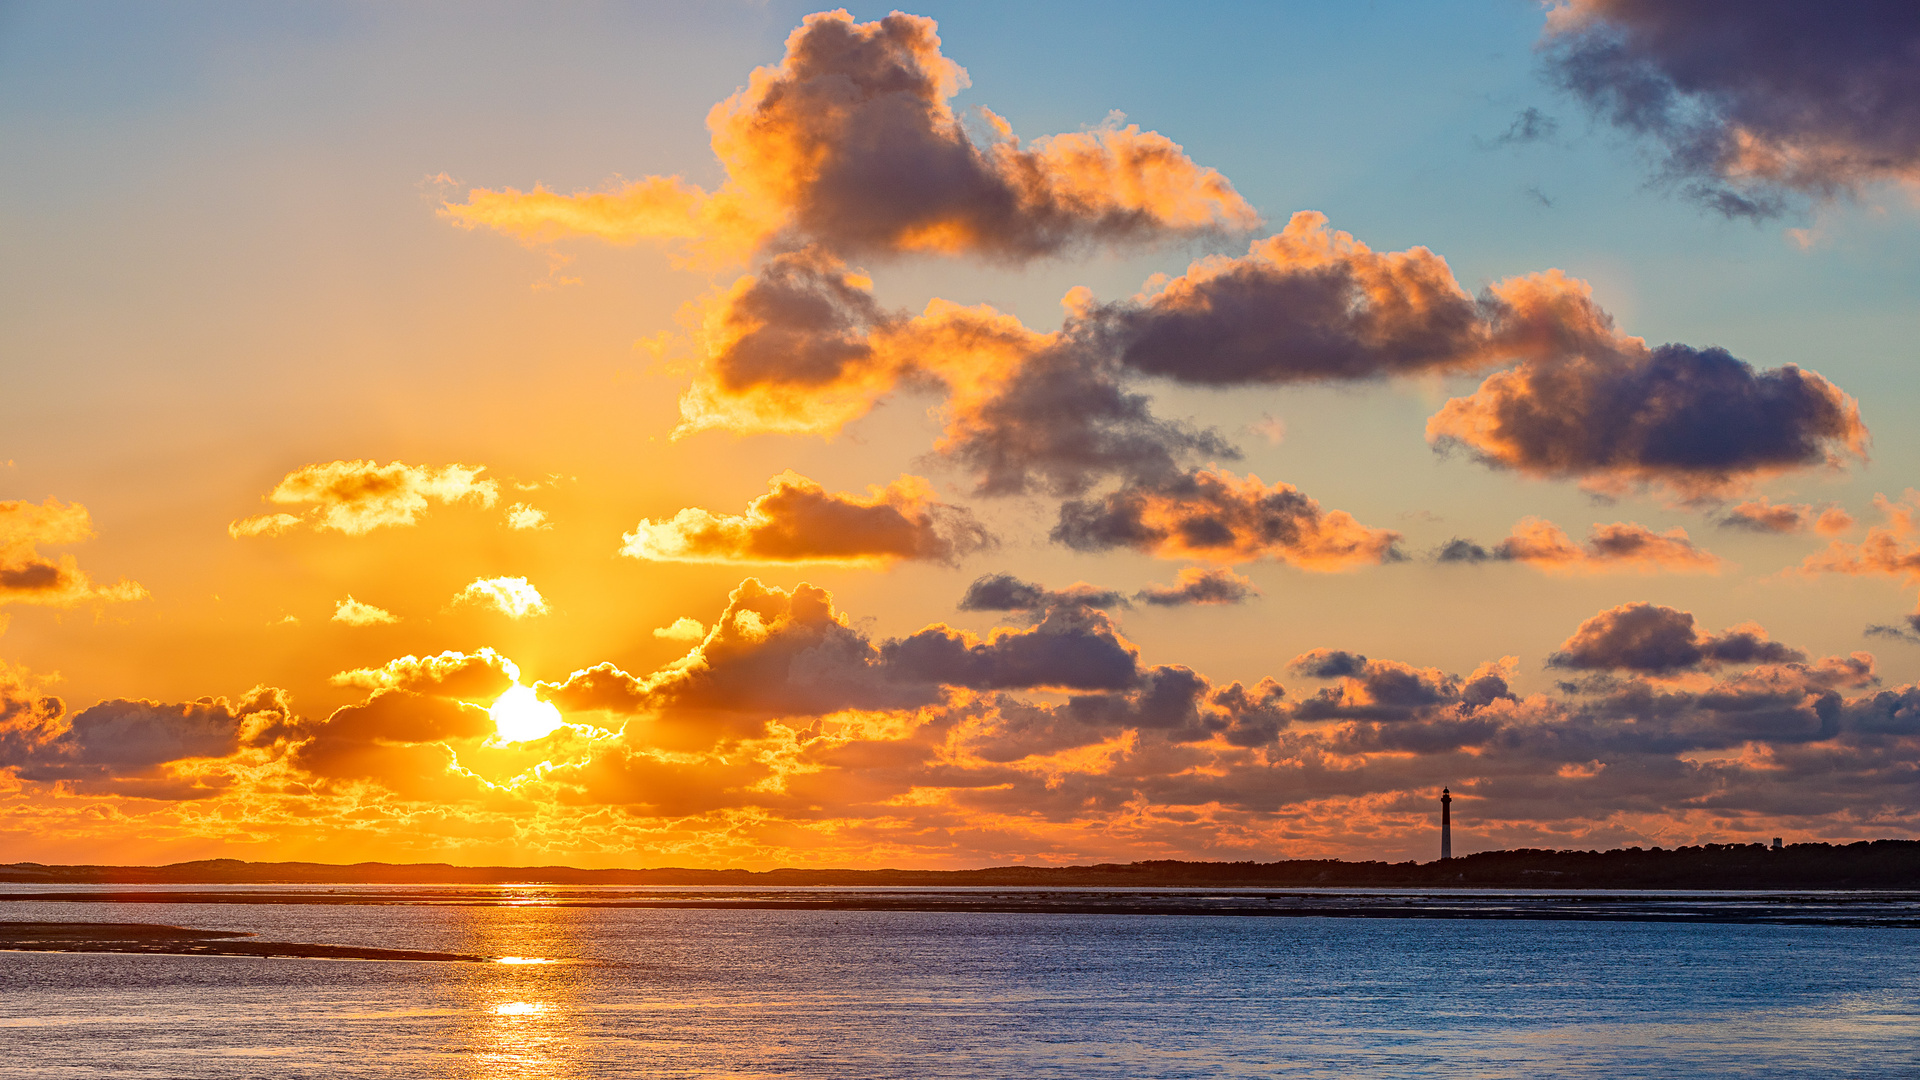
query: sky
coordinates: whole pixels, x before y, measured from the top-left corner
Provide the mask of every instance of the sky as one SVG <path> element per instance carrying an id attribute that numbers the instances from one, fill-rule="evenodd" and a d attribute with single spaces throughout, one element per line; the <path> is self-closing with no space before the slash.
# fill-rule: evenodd
<path id="1" fill-rule="evenodd" d="M 1920 837 L 1920 445 L 1912 343 L 1920 326 L 1920 15 L 1908 4 L 1623 0 L 1210 4 L 931 4 L 900 12 L 719 1 L 683 5 L 0 3 L 0 861 L 156 863 L 208 857 L 529 865 L 953 867 L 1158 859 L 1434 858 L 1440 788 L 1452 790 L 1455 851 Z"/>

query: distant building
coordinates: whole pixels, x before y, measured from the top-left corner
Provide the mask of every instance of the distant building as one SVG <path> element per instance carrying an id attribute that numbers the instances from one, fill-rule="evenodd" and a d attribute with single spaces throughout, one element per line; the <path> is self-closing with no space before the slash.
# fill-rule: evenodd
<path id="1" fill-rule="evenodd" d="M 1441 837 L 1440 860 L 1447 860 L 1451 858 L 1450 811 L 1451 796 L 1449 790 L 1443 787 L 1443 792 L 1441 798 Z"/>

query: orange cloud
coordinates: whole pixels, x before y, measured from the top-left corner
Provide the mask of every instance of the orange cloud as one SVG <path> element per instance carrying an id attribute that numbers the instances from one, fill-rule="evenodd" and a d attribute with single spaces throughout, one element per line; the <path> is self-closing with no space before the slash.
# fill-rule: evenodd
<path id="1" fill-rule="evenodd" d="M 1720 526 L 1754 532 L 1784 534 L 1811 530 L 1823 535 L 1832 536 L 1845 532 L 1854 525 L 1853 517 L 1837 506 L 1818 508 L 1805 504 L 1777 504 L 1763 498 L 1740 503 L 1728 510 L 1719 520 Z"/>
<path id="2" fill-rule="evenodd" d="M 1677 527 L 1658 534 L 1637 523 L 1594 524 L 1584 547 L 1573 542 L 1565 532 L 1551 522 L 1529 516 L 1517 523 L 1511 535 L 1494 548 L 1493 557 L 1526 563 L 1549 572 L 1580 574 L 1602 573 L 1631 570 L 1640 572 L 1717 573 L 1726 565 L 1722 559 L 1693 545 L 1684 529 Z"/>
<path id="3" fill-rule="evenodd" d="M 654 561 L 705 562 L 821 562 L 882 565 L 899 560 L 952 562 L 991 543 L 991 537 L 966 509 L 936 502 L 931 485 L 920 477 L 904 476 L 885 487 L 871 486 L 865 498 L 847 493 L 829 493 L 820 485 L 790 470 L 771 479 L 771 491 L 751 502 L 744 516 L 726 516 L 695 508 L 684 509 L 671 519 L 659 522 L 643 519 L 624 539 L 622 554 Z"/>
<path id="4" fill-rule="evenodd" d="M 307 507 L 302 516 L 279 513 L 238 520 L 228 526 L 232 537 L 275 535 L 304 523 L 316 529 L 328 529 L 359 536 L 380 527 L 413 525 L 434 501 L 445 505 L 469 500 L 490 508 L 499 499 L 497 482 L 479 477 L 485 466 L 450 465 L 438 468 L 406 465 L 396 461 L 383 466 L 367 460 L 341 461 L 305 466 L 287 475 L 268 496 L 269 501 L 282 506 Z"/>
<path id="5" fill-rule="evenodd" d="M 698 372 L 681 402 L 683 420 L 674 437 L 716 427 L 734 431 L 834 434 L 902 385 L 944 390 L 962 412 L 1001 384 L 1030 357 L 1056 339 L 1027 329 L 1014 317 L 985 306 L 965 307 L 935 298 L 918 317 L 883 309 L 872 296 L 872 280 L 817 247 L 775 255 L 760 269 L 682 313 L 695 328 L 691 338 Z"/>
<path id="6" fill-rule="evenodd" d="M 1295 658 L 1295 672 L 1331 685 L 1296 699 L 1274 679 L 1220 686 L 1188 667 L 1144 664 L 1107 616 L 1076 603 L 1055 604 L 1038 627 L 977 636 L 937 625 L 877 645 L 818 588 L 772 589 L 750 579 L 736 589 L 699 648 L 648 676 L 600 664 L 534 692 L 563 711 L 612 714 L 617 731 L 573 722 L 530 740 L 501 739 L 482 700 L 514 682 L 509 661 L 489 650 L 410 657 L 335 677 L 373 692 L 318 722 L 300 719 L 279 690 L 188 703 L 110 700 L 71 716 L 23 673 L 0 667 L 0 799 L 37 798 L 18 824 L 32 842 L 137 833 L 170 850 L 222 842 L 299 843 L 412 862 L 434 852 L 464 862 L 546 859 L 739 865 L 980 864 L 1014 851 L 1047 859 L 1254 856 L 1274 845 L 1344 855 L 1425 849 L 1438 784 L 1456 784 L 1481 835 L 1563 837 L 1652 828 L 1663 842 L 1722 826 L 1764 831 L 1782 820 L 1843 835 L 1863 796 L 1879 807 L 1877 822 L 1920 820 L 1909 767 L 1920 746 L 1920 686 L 1878 689 L 1869 654 L 1806 660 L 1750 624 L 1703 635 L 1685 613 L 1635 604 L 1600 614 L 1569 637 L 1564 666 L 1600 674 L 1550 695 L 1516 696 L 1513 657 L 1481 663 L 1469 675 L 1322 648 Z M 1690 818 L 1710 798 L 1717 818 Z M 1644 808 L 1622 826 L 1621 805 Z"/>
<path id="7" fill-rule="evenodd" d="M 1330 572 L 1395 560 L 1398 532 L 1365 527 L 1344 511 L 1324 511 L 1317 502 L 1286 483 L 1265 486 L 1256 476 L 1239 477 L 1220 470 L 1200 470 L 1153 484 L 1124 487 L 1101 498 L 1069 501 L 1063 505 L 1052 538 L 1082 551 L 1126 547 L 1162 558 L 1183 558 L 1232 563 L 1268 558 L 1308 570 Z"/>
<path id="8" fill-rule="evenodd" d="M 1920 492 L 1909 488 L 1899 503 L 1877 494 L 1874 502 L 1885 518 L 1885 523 L 1870 527 L 1864 540 L 1857 545 L 1835 540 L 1831 542 L 1826 550 L 1806 557 L 1800 569 L 1804 574 L 1834 573 L 1852 575 L 1884 575 L 1902 579 L 1904 585 L 1920 584 L 1920 543 L 1915 542 L 1915 516 L 1920 510 Z"/>
<path id="9" fill-rule="evenodd" d="M 93 538 L 90 516 L 83 505 L 63 503 L 52 497 L 38 505 L 20 500 L 0 500 L 0 605 L 16 603 L 69 608 L 84 603 L 121 602 L 142 599 L 149 595 L 142 586 L 127 580 L 108 586 L 97 586 L 70 554 L 51 559 L 38 552 L 38 545 L 60 546 L 78 543 Z"/>
<path id="10" fill-rule="evenodd" d="M 708 119 L 713 148 L 729 179 L 711 194 L 677 177 L 648 177 L 614 191 L 563 196 L 547 191 L 473 189 L 464 204 L 446 203 L 441 212 L 460 226 L 496 228 L 530 241 L 580 234 L 620 243 L 649 238 L 682 241 L 706 259 L 739 258 L 777 234 L 795 234 L 840 253 L 948 252 L 1021 260 L 1090 242 L 1131 242 L 1212 229 L 1254 227 L 1258 216 L 1219 173 L 1191 162 L 1178 145 L 1156 133 L 1116 125 L 1042 139 L 1023 149 L 1004 120 L 984 111 L 989 141 L 977 144 L 948 102 L 967 82 L 966 72 L 942 54 L 934 20 L 896 12 L 874 23 L 857 24 L 844 10 L 810 15 L 789 37 L 783 62 L 754 70 L 746 87 L 711 110 Z"/>

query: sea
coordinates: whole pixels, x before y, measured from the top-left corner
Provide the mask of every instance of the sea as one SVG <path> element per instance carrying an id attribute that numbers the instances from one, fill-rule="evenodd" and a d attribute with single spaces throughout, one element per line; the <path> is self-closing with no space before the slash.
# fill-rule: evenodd
<path id="1" fill-rule="evenodd" d="M 31 887 L 9 887 L 0 920 L 152 922 L 257 934 L 259 939 L 478 954 L 495 962 L 452 963 L 134 954 L 0 952 L 0 1076 L 8 1080 L 87 1078 L 341 1078 L 1182 1077 L 1920 1077 L 1920 929 L 1889 925 L 1498 918 L 1260 916 L 1094 912 L 1041 903 L 1019 911 L 607 906 L 574 902 L 537 890 L 451 891 L 335 904 L 339 890 L 309 889 L 318 902 L 254 902 L 244 888 L 144 903 L 30 900 Z"/>

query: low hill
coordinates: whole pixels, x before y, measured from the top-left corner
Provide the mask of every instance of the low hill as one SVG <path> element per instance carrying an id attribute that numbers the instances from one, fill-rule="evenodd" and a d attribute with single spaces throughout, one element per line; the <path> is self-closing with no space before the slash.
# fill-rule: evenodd
<path id="1" fill-rule="evenodd" d="M 1006 866 L 966 870 L 839 869 L 711 870 L 677 868 L 584 870 L 568 867 L 464 867 L 440 864 L 256 862 L 209 860 L 154 866 L 0 864 L 0 883 L 71 884 L 536 884 L 626 886 L 883 886 L 1180 887 L 1467 887 L 1715 889 L 1920 888 L 1920 841 L 1880 840 L 1842 845 L 1803 843 L 1772 849 L 1760 844 L 1714 844 L 1666 849 L 1627 848 L 1601 852 L 1522 849 L 1479 853 L 1443 861 L 1390 863 L 1374 861 L 1292 860 L 1273 862 L 1193 862 L 1168 860 L 1079 866 Z"/>

